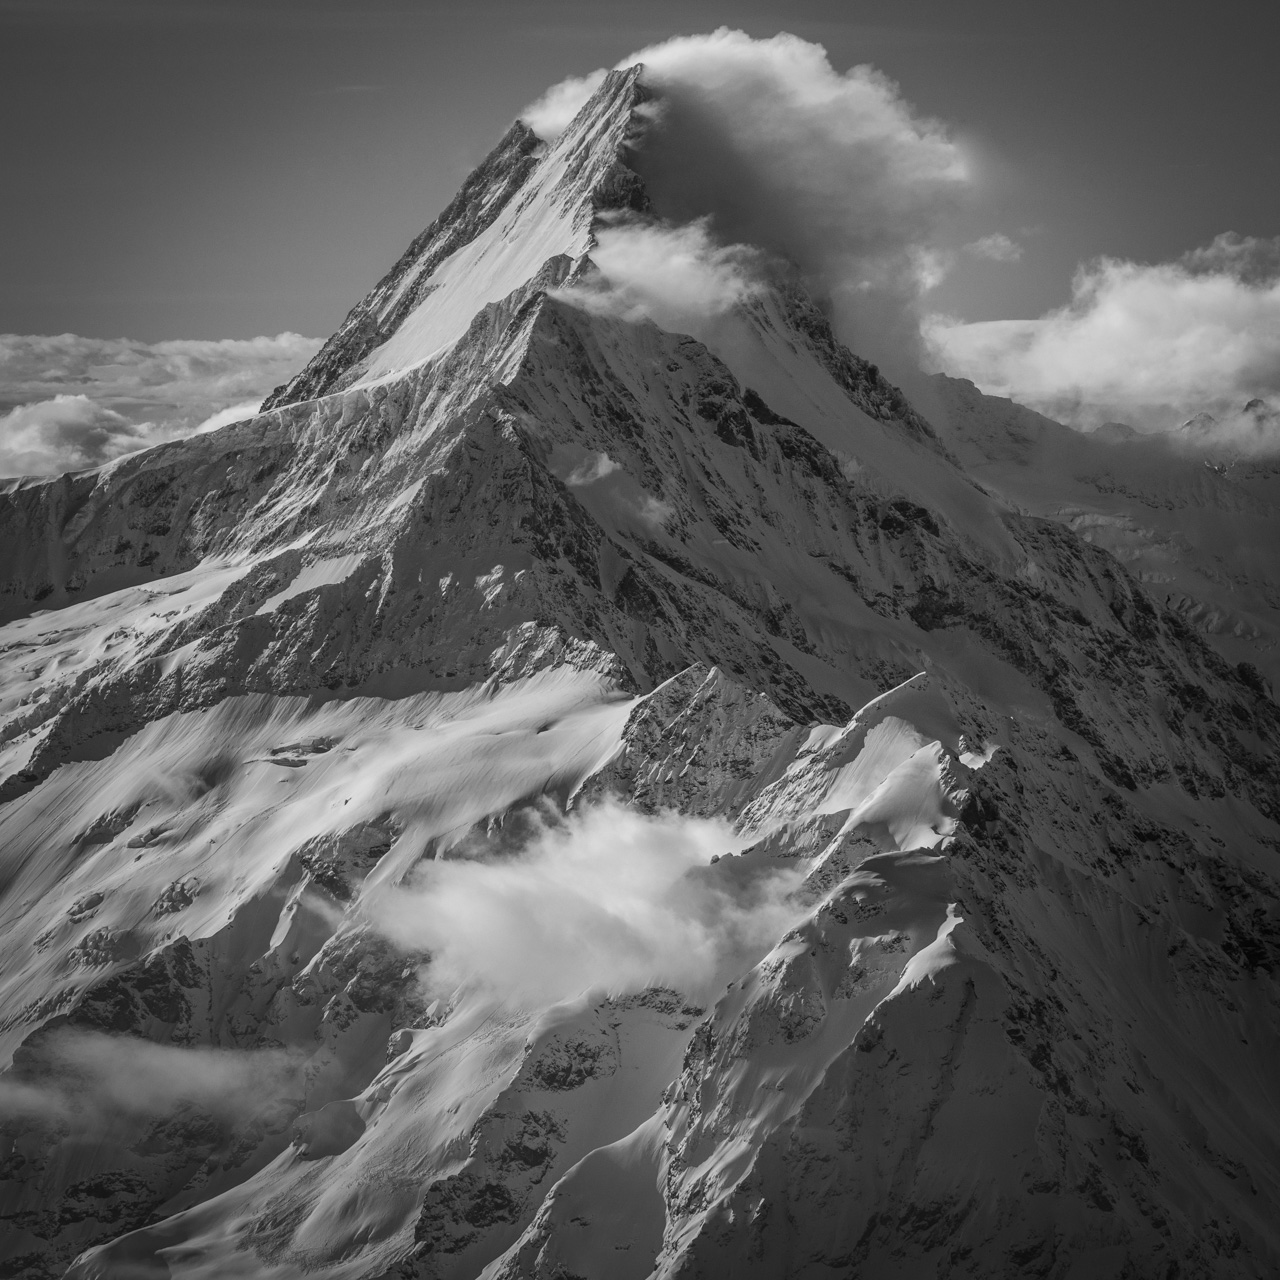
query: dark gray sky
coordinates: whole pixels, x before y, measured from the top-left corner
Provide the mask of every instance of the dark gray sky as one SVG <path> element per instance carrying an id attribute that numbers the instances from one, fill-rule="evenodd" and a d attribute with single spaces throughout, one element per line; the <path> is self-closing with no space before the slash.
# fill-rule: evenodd
<path id="1" fill-rule="evenodd" d="M 244 337 L 287 329 L 325 336 L 444 204 L 522 106 L 564 75 L 586 72 L 654 41 L 729 24 L 761 38 L 785 29 L 825 45 L 837 70 L 869 61 L 897 80 L 915 108 L 945 120 L 984 157 L 979 195 L 966 220 L 971 236 L 1003 231 L 1026 245 L 1021 263 L 966 262 L 939 291 L 938 305 L 971 319 L 1034 316 L 1065 299 L 1075 263 L 1102 253 L 1151 262 L 1172 258 L 1228 229 L 1261 237 L 1280 233 L 1280 111 L 1275 107 L 1275 37 L 1260 3 L 1178 4 L 1089 0 L 1066 4 L 997 0 L 722 0 L 596 0 L 412 3 L 407 0 L 0 0 L 0 120 L 0 331 L 153 339 Z"/>

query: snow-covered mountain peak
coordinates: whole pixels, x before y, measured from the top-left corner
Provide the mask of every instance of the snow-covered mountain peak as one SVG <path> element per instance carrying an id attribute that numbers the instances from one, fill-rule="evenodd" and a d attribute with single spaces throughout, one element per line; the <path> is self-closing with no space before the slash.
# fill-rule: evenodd
<path id="1" fill-rule="evenodd" d="M 640 180 L 622 164 L 622 150 L 634 127 L 634 108 L 650 95 L 640 83 L 641 66 L 610 73 L 563 133 L 548 146 L 519 120 L 467 180 L 453 202 L 415 241 L 301 373 L 266 402 L 265 409 L 296 403 L 352 386 L 379 384 L 438 355 L 461 337 L 479 310 L 516 292 L 558 261 L 552 280 L 571 274 L 590 248 L 593 219 L 604 208 L 644 209 L 647 202 Z"/>
<path id="2" fill-rule="evenodd" d="M 80 473 L 0 489 L 0 1052 L 13 1055 L 0 1097 L 0 1229 L 14 1275 L 86 1279 L 328 1276 L 329 1280 L 714 1280 L 718 1277 L 1275 1274 L 1280 1141 L 1272 1085 L 1280 946 L 1280 713 L 1245 649 L 1210 648 L 1172 601 L 1151 593 L 1164 543 L 1127 562 L 1095 542 L 1113 506 L 1042 519 L 1039 485 L 1088 464 L 1095 495 L 1121 493 L 1262 525 L 1274 508 L 1254 480 L 1174 467 L 1153 495 L 1112 463 L 1142 444 L 1086 440 L 967 384 L 938 383 L 951 428 L 943 440 L 875 367 L 846 349 L 796 281 L 780 272 L 682 324 L 610 273 L 606 226 L 670 233 L 624 161 L 646 94 L 638 67 L 611 76 L 552 144 L 518 124 L 307 369 L 255 419 Z M 1274 573 L 1235 554 L 1233 578 L 1203 559 L 1226 595 Z"/>

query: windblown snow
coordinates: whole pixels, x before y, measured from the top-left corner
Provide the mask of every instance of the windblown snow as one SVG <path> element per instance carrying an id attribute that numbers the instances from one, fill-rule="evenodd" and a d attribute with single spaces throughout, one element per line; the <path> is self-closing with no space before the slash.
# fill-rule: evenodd
<path id="1" fill-rule="evenodd" d="M 500 1280 L 887 1277 L 1272 1276 L 1280 1266 L 1280 990 L 1280 713 L 1272 697 L 1276 581 L 1259 547 L 1276 510 L 1264 475 L 1225 475 L 1094 441 L 1056 481 L 1036 461 L 1064 450 L 1053 425 L 956 383 L 939 384 L 936 424 L 838 339 L 795 275 L 776 265 L 682 326 L 592 255 L 621 226 L 670 233 L 628 160 L 658 112 L 640 66 L 609 74 L 550 145 L 519 123 L 326 346 L 255 418 L 80 473 L 4 485 L 0 716 L 0 1253 L 11 1276 Z"/>

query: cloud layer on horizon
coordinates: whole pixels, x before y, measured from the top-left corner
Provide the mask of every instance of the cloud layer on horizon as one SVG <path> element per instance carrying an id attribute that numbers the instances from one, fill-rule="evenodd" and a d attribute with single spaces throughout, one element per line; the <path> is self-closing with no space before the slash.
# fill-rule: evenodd
<path id="1" fill-rule="evenodd" d="M 936 272 L 935 232 L 971 190 L 970 166 L 962 148 L 939 122 L 921 117 L 902 99 L 895 83 L 866 64 L 838 74 L 822 46 L 784 33 L 762 41 L 724 27 L 709 35 L 678 37 L 623 58 L 618 67 L 644 63 L 643 81 L 660 93 L 648 127 L 631 159 L 664 217 L 683 225 L 702 223 L 722 247 L 747 244 L 796 262 L 817 292 L 830 300 L 841 333 L 859 350 L 883 359 L 913 352 L 918 342 L 918 299 Z M 556 137 L 607 73 L 602 70 L 561 82 L 525 111 L 522 116 L 542 138 Z"/>
<path id="2" fill-rule="evenodd" d="M 319 347 L 318 341 L 290 333 L 249 339 L 173 340 L 149 344 L 127 339 L 98 339 L 71 335 L 0 335 L 0 476 L 51 474 L 99 465 L 125 453 L 251 416 L 269 391 L 292 375 Z"/>
<path id="3" fill-rule="evenodd" d="M 1192 434 L 1197 444 L 1217 443 L 1253 453 L 1280 450 L 1280 440 L 1272 430 L 1258 430 L 1259 415 L 1242 415 L 1245 403 L 1259 397 L 1274 403 L 1280 392 L 1280 238 L 1265 239 L 1228 233 L 1170 263 L 1144 264 L 1106 257 L 1080 267 L 1073 280 L 1071 302 L 1037 319 L 965 323 L 936 315 L 926 322 L 925 335 L 935 368 L 971 380 L 988 393 L 1008 396 L 1056 418 L 1087 429 L 1109 420 L 1124 421 L 1142 430 L 1170 432 L 1195 415 L 1208 414 L 1219 421 Z"/>

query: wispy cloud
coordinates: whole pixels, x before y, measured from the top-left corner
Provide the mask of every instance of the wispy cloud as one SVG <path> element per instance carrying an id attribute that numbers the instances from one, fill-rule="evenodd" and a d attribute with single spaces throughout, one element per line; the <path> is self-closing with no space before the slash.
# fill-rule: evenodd
<path id="1" fill-rule="evenodd" d="M 301 1095 L 297 1056 L 278 1050 L 239 1050 L 161 1045 L 141 1039 L 67 1027 L 46 1033 L 20 1051 L 10 1072 L 0 1078 L 0 1116 L 29 1118 L 73 1124 L 85 1137 L 95 1137 L 119 1124 L 168 1115 L 188 1106 L 227 1120 L 245 1119 L 272 1109 L 288 1098 Z"/>
<path id="2" fill-rule="evenodd" d="M 266 393 L 292 375 L 318 349 L 319 343 L 294 333 L 243 340 L 176 340 L 150 344 L 124 339 L 105 340 L 68 334 L 50 336 L 0 335 L 0 475 L 43 474 L 96 465 L 125 453 L 252 415 Z"/>
<path id="3" fill-rule="evenodd" d="M 1189 251 L 1177 261 L 1192 275 L 1226 275 L 1246 285 L 1263 286 L 1280 281 L 1280 236 L 1266 238 L 1240 235 L 1234 232 L 1226 232 L 1218 235 L 1209 245 Z"/>
<path id="4" fill-rule="evenodd" d="M 1003 233 L 993 233 L 982 237 L 963 246 L 964 251 L 972 256 L 996 262 L 1010 263 L 1019 261 L 1023 254 L 1023 246 Z"/>
<path id="5" fill-rule="evenodd" d="M 569 473 L 564 482 L 571 487 L 578 488 L 588 486 L 620 470 L 620 465 L 607 454 L 601 452 L 592 454 Z"/>
<path id="6" fill-rule="evenodd" d="M 521 116 L 540 138 L 550 141 L 558 137 L 568 126 L 581 108 L 604 81 L 608 70 L 601 68 L 582 76 L 570 76 L 547 89 L 539 98 L 525 108 Z"/>

